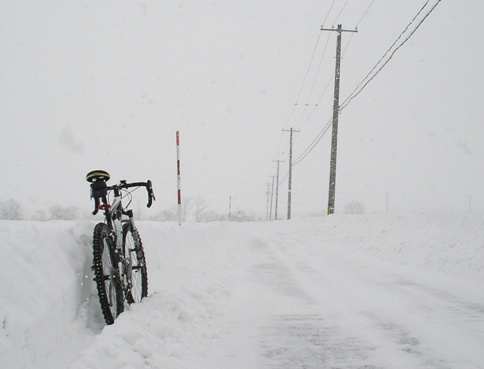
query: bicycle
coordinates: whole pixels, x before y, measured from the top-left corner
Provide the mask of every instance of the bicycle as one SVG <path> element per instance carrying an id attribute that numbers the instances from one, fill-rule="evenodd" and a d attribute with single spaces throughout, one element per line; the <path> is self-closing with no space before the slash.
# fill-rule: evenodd
<path id="1" fill-rule="evenodd" d="M 112 186 L 107 186 L 107 182 L 110 178 L 109 173 L 103 170 L 93 170 L 86 175 L 86 180 L 91 183 L 91 196 L 95 201 L 95 207 L 92 214 L 96 215 L 99 210 L 103 211 L 105 219 L 96 225 L 93 232 L 93 270 L 102 312 L 107 325 L 113 324 L 116 318 L 124 311 L 125 301 L 129 304 L 140 302 L 148 293 L 148 280 L 145 256 L 140 236 L 134 221 L 133 211 L 128 208 L 132 200 L 132 192 L 138 188 L 145 187 L 148 193 L 148 208 L 152 206 L 152 201 L 156 200 L 153 193 L 151 181 L 128 183 L 124 180 Z M 127 205 L 123 207 L 122 200 L 126 196 L 130 197 Z M 113 200 L 109 204 L 108 197 L 113 192 Z"/>

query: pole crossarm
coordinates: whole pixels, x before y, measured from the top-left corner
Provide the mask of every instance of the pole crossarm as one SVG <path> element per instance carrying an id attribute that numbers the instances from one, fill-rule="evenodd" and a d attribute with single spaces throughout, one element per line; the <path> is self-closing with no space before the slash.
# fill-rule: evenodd
<path id="1" fill-rule="evenodd" d="M 343 32 L 351 32 L 356 33 L 359 31 L 355 28 L 354 30 L 346 30 L 341 28 L 341 25 L 338 25 L 338 28 L 325 28 L 321 27 L 321 31 L 335 31 L 340 33 Z"/>

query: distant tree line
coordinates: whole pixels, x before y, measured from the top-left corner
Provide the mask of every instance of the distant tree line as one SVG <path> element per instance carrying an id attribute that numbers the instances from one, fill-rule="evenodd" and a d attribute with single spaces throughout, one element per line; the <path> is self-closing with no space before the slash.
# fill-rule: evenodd
<path id="1" fill-rule="evenodd" d="M 258 219 L 254 214 L 243 211 L 240 211 L 236 214 L 231 215 L 222 213 L 209 209 L 209 207 L 201 195 L 194 197 L 186 197 L 182 202 L 180 214 L 182 222 L 192 221 L 198 223 L 205 223 L 217 221 L 254 221 Z M 152 216 L 142 218 L 146 219 L 164 221 L 171 221 L 175 222 L 178 221 L 178 206 L 172 206 L 171 208 L 163 210 Z"/>
<path id="2" fill-rule="evenodd" d="M 216 221 L 253 221 L 258 219 L 251 213 L 241 211 L 231 216 L 210 209 L 204 200 L 201 196 L 189 198 L 183 199 L 181 210 L 181 218 L 183 222 L 191 222 L 204 223 Z M 85 219 L 89 217 L 89 213 L 83 213 L 77 206 L 63 206 L 55 204 L 50 206 L 47 210 L 38 210 L 28 219 L 41 221 L 56 220 L 66 220 Z M 21 204 L 12 198 L 6 201 L 0 201 L 0 219 L 7 220 L 21 220 L 25 219 Z M 135 209 L 139 219 L 176 222 L 178 219 L 178 207 L 175 206 L 161 211 L 153 215 L 146 215 L 141 209 Z"/>
<path id="3" fill-rule="evenodd" d="M 64 207 L 56 204 L 49 207 L 47 211 L 42 210 L 38 210 L 32 215 L 30 219 L 43 221 L 50 220 L 72 220 L 80 218 L 80 212 L 78 207 L 74 206 L 70 206 Z M 9 220 L 21 220 L 25 219 L 21 204 L 17 201 L 11 198 L 11 199 L 4 201 L 0 201 L 0 219 Z"/>

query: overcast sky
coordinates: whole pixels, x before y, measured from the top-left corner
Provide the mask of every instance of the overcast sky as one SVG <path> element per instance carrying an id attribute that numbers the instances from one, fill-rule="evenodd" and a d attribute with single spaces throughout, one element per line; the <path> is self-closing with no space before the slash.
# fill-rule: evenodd
<path id="1" fill-rule="evenodd" d="M 230 195 L 233 207 L 265 216 L 267 184 L 276 173 L 274 160 L 283 160 L 280 169 L 281 182 L 288 172 L 289 134 L 281 130 L 295 128 L 293 157 L 298 159 L 331 118 L 336 34 L 319 30 L 342 24 L 344 29 L 358 28 L 358 33 L 343 33 L 340 101 L 344 101 L 385 53 L 427 1 L 423 0 L 391 1 L 376 0 L 294 1 L 258 0 L 234 1 L 209 0 L 174 1 L 0 0 L 0 81 L 1 167 L 0 200 L 15 198 L 31 211 L 48 208 L 51 204 L 72 205 L 91 211 L 86 172 L 100 168 L 110 172 L 113 179 L 152 180 L 158 201 L 152 212 L 176 205 L 176 162 L 175 131 L 180 131 L 182 196 L 202 196 L 214 211 L 227 212 Z M 336 212 L 351 200 L 363 202 L 369 211 L 385 211 L 387 193 L 394 210 L 405 204 L 425 210 L 432 204 L 446 202 L 455 210 L 467 209 L 470 195 L 473 207 L 484 209 L 484 147 L 483 143 L 484 51 L 484 3 L 480 0 L 443 0 L 368 86 L 340 113 Z M 331 136 L 329 131 L 309 154 L 293 168 L 293 214 L 326 213 Z M 287 203 L 287 179 L 279 186 L 279 212 L 283 217 Z M 421 14 L 425 15 L 438 0 L 431 0 Z"/>

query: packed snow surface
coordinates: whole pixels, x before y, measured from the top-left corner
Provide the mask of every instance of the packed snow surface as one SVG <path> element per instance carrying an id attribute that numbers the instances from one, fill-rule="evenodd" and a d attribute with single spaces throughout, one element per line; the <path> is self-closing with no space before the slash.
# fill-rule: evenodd
<path id="1" fill-rule="evenodd" d="M 176 224 L 143 221 L 138 223 L 148 262 L 149 296 L 140 303 L 131 306 L 110 326 L 104 325 L 91 272 L 91 240 L 94 221 L 50 222 L 0 221 L 0 242 L 3 260 L 0 270 L 0 369 L 73 369 L 184 368 L 189 369 L 408 368 L 484 368 L 484 217 L 480 215 L 436 215 L 420 214 L 411 216 L 381 215 L 334 215 L 329 217 L 255 223 L 224 222 L 205 224 Z"/>

